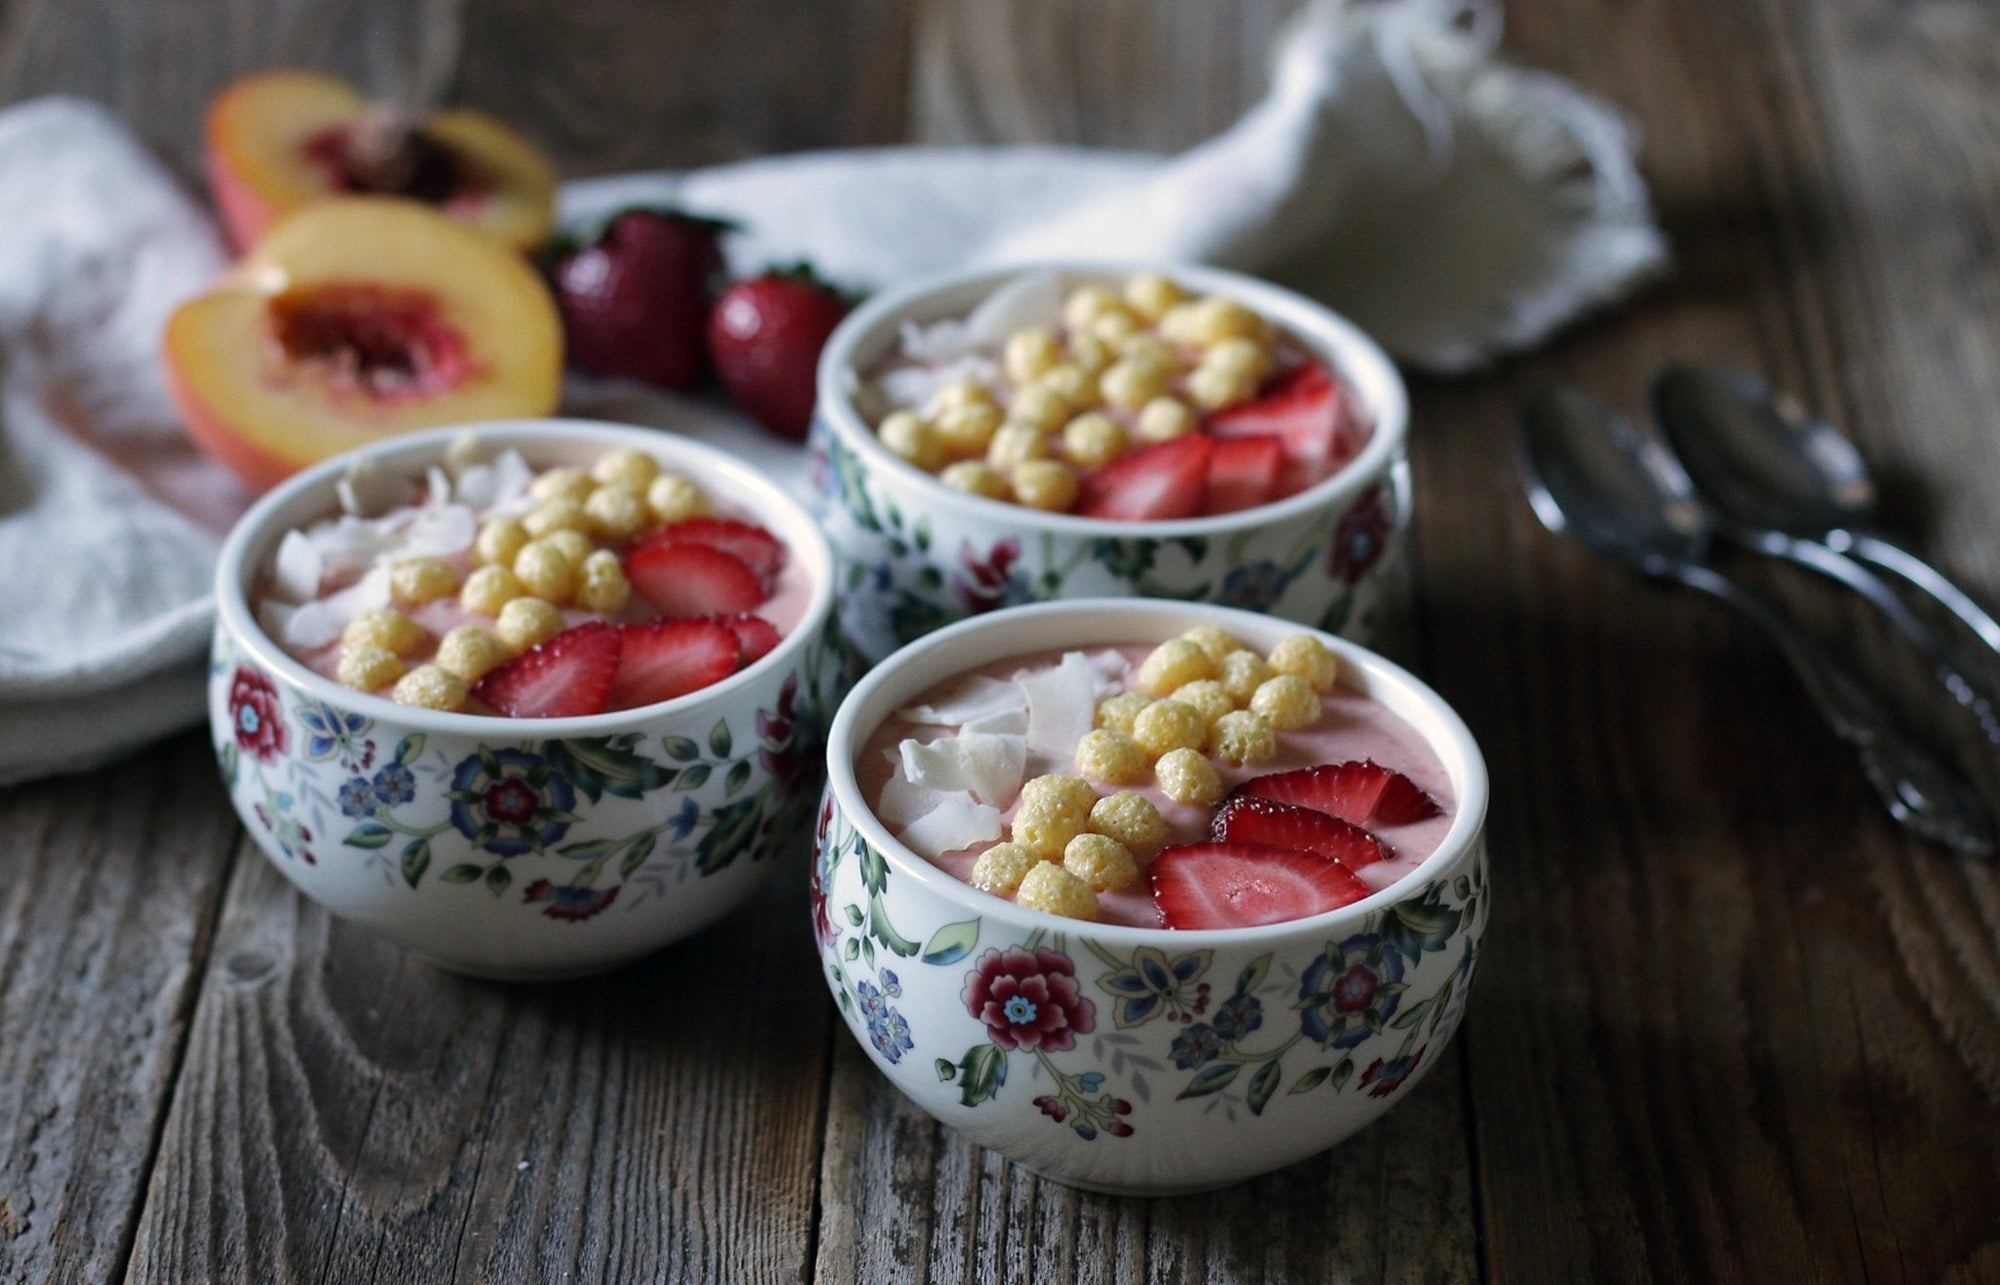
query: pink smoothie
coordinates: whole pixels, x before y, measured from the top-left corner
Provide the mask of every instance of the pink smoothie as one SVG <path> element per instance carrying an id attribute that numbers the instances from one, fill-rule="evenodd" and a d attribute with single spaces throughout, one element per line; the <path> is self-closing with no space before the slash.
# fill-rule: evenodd
<path id="1" fill-rule="evenodd" d="M 1441 806 L 1442 814 L 1412 825 L 1373 827 L 1388 854 L 1386 859 L 1354 872 L 1374 889 L 1384 888 L 1417 868 L 1437 849 L 1451 827 L 1455 804 L 1449 775 L 1436 753 L 1415 729 L 1381 703 L 1343 686 L 1321 697 L 1321 718 L 1309 728 L 1276 734 L 1278 755 L 1271 761 L 1244 768 L 1213 760 L 1226 791 L 1249 779 L 1279 771 L 1368 758 L 1406 776 Z M 956 727 L 916 722 L 896 714 L 875 730 L 856 759 L 856 777 L 864 798 L 876 801 L 899 768 L 899 745 L 907 737 L 926 742 L 956 733 Z M 1169 827 L 1168 847 L 1207 840 L 1215 808 L 1177 804 L 1151 785 L 1129 787 L 1098 786 L 1101 795 L 1134 788 L 1152 800 Z M 1145 882 L 1131 891 L 1099 893 L 1100 922 L 1143 927 L 1161 926 Z M 1059 662 L 1060 653 L 1041 653 L 999 661 L 969 672 L 1000 680 Z M 989 842 L 942 854 L 932 863 L 962 881 L 969 881 L 974 862 Z M 1076 775 L 1073 763 L 1029 752 L 1025 779 L 1049 773 Z M 1129 665 L 1126 683 L 1152 648 L 1151 644 L 1086 650 L 1089 657 L 1116 650 Z M 950 679 L 918 697 L 905 708 L 942 703 L 970 674 Z M 1003 823 L 1011 819 L 1019 798 L 1003 807 Z"/>

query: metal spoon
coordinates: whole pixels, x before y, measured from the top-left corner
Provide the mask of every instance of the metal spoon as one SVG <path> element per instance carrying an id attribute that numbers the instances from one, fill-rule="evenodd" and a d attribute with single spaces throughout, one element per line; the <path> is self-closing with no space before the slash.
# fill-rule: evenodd
<path id="1" fill-rule="evenodd" d="M 1947 577 L 1909 551 L 1874 531 L 1876 490 L 1863 458 L 1839 431 L 1786 394 L 1775 392 L 1752 374 L 1727 368 L 1681 365 L 1667 368 L 1655 380 L 1651 394 L 1655 412 L 1693 477 L 1723 511 L 1743 524 L 1809 539 L 1898 576 L 1939 602 L 1996 653 L 2000 653 L 2000 623 Z"/>
<path id="2" fill-rule="evenodd" d="M 1522 419 L 1524 484 L 1543 525 L 1658 578 L 1677 582 L 1724 600 L 1763 627 L 1773 637 L 1834 731 L 1856 750 L 1866 775 L 1896 820 L 1927 838 L 1966 855 L 1991 856 L 1995 847 L 1994 825 L 1968 784 L 1897 728 L 1885 710 L 1859 681 L 1826 655 L 1791 622 L 1706 563 L 1713 531 L 1684 474 L 1657 441 L 1571 388 L 1549 388 L 1529 398 Z"/>
<path id="3" fill-rule="evenodd" d="M 1836 512 L 1859 513 L 1872 508 L 1872 486 L 1854 448 L 1829 426 L 1795 407 L 1782 413 L 1763 384 L 1741 371 L 1677 364 L 1656 375 L 1650 391 L 1654 412 L 1669 448 L 1690 477 L 1696 493 L 1712 507 L 1714 528 L 1739 548 L 1803 565 L 1857 591 L 1920 650 L 1949 694 L 1973 713 L 1988 743 L 2000 747 L 2000 699 L 1972 665 L 1850 551 L 1833 548 L 1826 538 L 1836 533 L 1823 522 Z"/>

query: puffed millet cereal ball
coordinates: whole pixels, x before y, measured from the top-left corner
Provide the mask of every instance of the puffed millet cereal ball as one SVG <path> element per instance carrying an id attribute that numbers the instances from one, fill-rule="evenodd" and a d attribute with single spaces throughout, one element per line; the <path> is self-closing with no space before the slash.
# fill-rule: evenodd
<path id="1" fill-rule="evenodd" d="M 1339 668 L 1337 657 L 1316 638 L 1308 634 L 1294 634 L 1281 639 L 1269 654 L 1268 661 L 1274 672 L 1297 676 L 1307 681 L 1317 693 L 1326 693 L 1335 685 Z"/>
<path id="2" fill-rule="evenodd" d="M 1201 753 L 1184 749 L 1173 751 L 1162 757 L 1155 767 L 1157 783 L 1164 794 L 1173 801 L 1185 805 L 1210 807 L 1219 802 L 1223 794 L 1222 781 L 1213 764 Z"/>
<path id="3" fill-rule="evenodd" d="M 1128 311 L 1103 313 L 1089 324 L 1088 333 L 1105 344 L 1115 354 L 1122 353 L 1125 342 L 1136 334 L 1142 333 L 1142 322 Z"/>
<path id="4" fill-rule="evenodd" d="M 1248 708 L 1277 731 L 1298 730 L 1312 725 L 1321 713 L 1321 700 L 1306 680 L 1288 674 L 1272 677 L 1257 688 Z"/>
<path id="5" fill-rule="evenodd" d="M 538 597 L 519 597 L 505 604 L 496 619 L 495 633 L 517 652 L 527 650 L 564 631 L 566 622 L 562 612 L 554 605 Z"/>
<path id="6" fill-rule="evenodd" d="M 1047 861 L 1057 861 L 1070 840 L 1083 831 L 1087 820 L 1087 812 L 1066 807 L 1052 801 L 1023 802 L 1017 808 L 1010 824 L 1010 840 Z"/>
<path id="7" fill-rule="evenodd" d="M 640 495 L 660 473 L 660 464 L 650 455 L 634 448 L 622 448 L 604 452 L 591 466 L 589 476 L 601 486 L 618 486 Z"/>
<path id="8" fill-rule="evenodd" d="M 383 647 L 371 645 L 345 647 L 338 661 L 335 677 L 343 685 L 359 691 L 373 692 L 399 679 L 405 672 L 405 661 L 393 652 Z"/>
<path id="9" fill-rule="evenodd" d="M 1208 738 L 1208 721 L 1195 708 L 1170 698 L 1152 703 L 1138 713 L 1134 721 L 1131 739 L 1149 758 L 1157 758 L 1172 750 L 1181 748 L 1202 749 Z"/>
<path id="10" fill-rule="evenodd" d="M 1080 920 L 1095 920 L 1099 913 L 1098 897 L 1086 881 L 1057 864 L 1042 861 L 1023 877 L 1015 896 L 1016 904 L 1029 909 Z"/>
<path id="11" fill-rule="evenodd" d="M 483 525 L 476 536 L 474 550 L 477 560 L 482 563 L 509 566 L 530 538 L 524 527 L 516 520 L 509 518 L 491 519 Z"/>
<path id="12" fill-rule="evenodd" d="M 892 454 L 927 472 L 933 472 L 947 462 L 944 444 L 931 424 L 911 411 L 901 410 L 892 413 L 883 420 L 877 431 L 878 438 Z"/>
<path id="13" fill-rule="evenodd" d="M 1124 302 L 1111 290 L 1103 286 L 1091 285 L 1077 288 L 1068 295 L 1063 304 L 1063 322 L 1072 329 L 1084 329 L 1102 315 L 1127 311 Z"/>
<path id="14" fill-rule="evenodd" d="M 566 603 L 574 593 L 576 574 L 573 562 L 554 544 L 545 540 L 537 540 L 524 547 L 515 560 L 513 571 L 521 586 L 529 593 L 552 604 Z"/>
<path id="15" fill-rule="evenodd" d="M 437 558 L 411 558 L 394 564 L 390 573 L 390 589 L 395 600 L 408 604 L 423 604 L 454 593 L 459 589 L 459 575 L 450 565 Z"/>
<path id="16" fill-rule="evenodd" d="M 1018 888 L 1023 877 L 1042 861 L 1042 857 L 1015 843 L 999 843 L 983 851 L 976 859 L 970 875 L 970 881 L 974 887 L 994 894 L 1011 894 Z"/>
<path id="17" fill-rule="evenodd" d="M 455 480 L 469 467 L 487 461 L 489 454 L 484 442 L 474 430 L 466 429 L 456 434 L 447 446 L 442 459 L 442 465 L 447 474 Z"/>
<path id="18" fill-rule="evenodd" d="M 1204 362 L 1188 375 L 1185 384 L 1188 395 L 1197 406 L 1210 410 L 1223 409 L 1250 399 L 1256 391 L 1257 382 L 1244 371 L 1213 366 Z"/>
<path id="19" fill-rule="evenodd" d="M 1156 698 L 1166 696 L 1187 683 L 1214 677 L 1214 662 L 1200 646 L 1183 638 L 1175 638 L 1162 643 L 1151 652 L 1140 665 L 1136 678 L 1139 689 Z"/>
<path id="20" fill-rule="evenodd" d="M 1139 412 L 1136 428 L 1138 437 L 1149 442 L 1162 442 L 1179 438 L 1195 432 L 1199 424 L 1195 412 L 1185 403 L 1172 396 L 1160 396 L 1148 401 Z"/>
<path id="21" fill-rule="evenodd" d="M 1158 369 L 1169 380 L 1182 369 L 1183 363 L 1179 350 L 1166 340 L 1151 332 L 1139 332 L 1126 339 L 1120 349 L 1120 360 Z"/>
<path id="22" fill-rule="evenodd" d="M 589 526 L 589 516 L 582 503 L 567 499 L 558 499 L 545 502 L 521 520 L 523 527 L 532 538 L 539 538 L 564 530 L 583 531 Z"/>
<path id="23" fill-rule="evenodd" d="M 969 403 L 947 407 L 939 411 L 934 420 L 934 431 L 946 455 L 952 458 L 972 458 L 984 455 L 1004 417 L 1002 411 L 990 402 Z"/>
<path id="24" fill-rule="evenodd" d="M 702 488 L 691 479 L 681 474 L 664 472 L 649 484 L 646 493 L 648 507 L 661 523 L 672 523 L 707 515 L 712 512 L 712 503 Z"/>
<path id="25" fill-rule="evenodd" d="M 588 533 L 597 539 L 622 544 L 653 523 L 652 514 L 638 490 L 619 484 L 607 484 L 596 489 L 584 503 Z"/>
<path id="26" fill-rule="evenodd" d="M 996 430 L 988 446 L 986 456 L 987 462 L 1004 473 L 1025 462 L 1044 458 L 1047 453 L 1047 437 L 1038 426 L 1019 420 L 1007 420 Z"/>
<path id="27" fill-rule="evenodd" d="M 1104 401 L 1114 407 L 1130 410 L 1140 410 L 1153 400 L 1167 392 L 1170 375 L 1154 364 L 1122 359 L 1107 368 L 1099 378 L 1099 391 Z"/>
<path id="28" fill-rule="evenodd" d="M 1091 809 L 1088 823 L 1091 831 L 1115 839 L 1132 853 L 1151 853 L 1162 847 L 1168 836 L 1168 827 L 1151 800 L 1143 794 L 1128 790 L 1114 793 L 1099 800 Z"/>
<path id="29" fill-rule="evenodd" d="M 1117 358 L 1111 344 L 1091 333 L 1078 333 L 1071 336 L 1067 344 L 1071 364 L 1087 379 L 1093 403 L 1098 399 L 1097 379 Z"/>
<path id="30" fill-rule="evenodd" d="M 1229 655 L 1247 650 L 1246 644 L 1223 628 L 1212 624 L 1194 625 L 1179 636 L 1202 648 L 1218 665 Z"/>
<path id="31" fill-rule="evenodd" d="M 541 501 L 567 500 L 580 505 L 595 485 L 589 475 L 581 468 L 563 466 L 549 469 L 534 479 L 527 488 L 530 496 Z"/>
<path id="32" fill-rule="evenodd" d="M 513 650 L 493 632 L 475 625 L 463 624 L 448 631 L 440 642 L 435 660 L 436 664 L 469 684 L 475 683 L 489 672 L 512 658 Z"/>
<path id="33" fill-rule="evenodd" d="M 1059 429 L 1073 413 L 1073 407 L 1068 398 L 1038 381 L 1015 392 L 1008 404 L 1008 418 L 1036 427 L 1046 434 Z"/>
<path id="34" fill-rule="evenodd" d="M 1259 342 L 1241 337 L 1231 337 L 1219 341 L 1206 350 L 1199 364 L 1215 366 L 1223 369 L 1244 371 L 1252 381 L 1260 382 L 1271 372 L 1272 362 L 1270 354 Z"/>
<path id="35" fill-rule="evenodd" d="M 585 558 L 579 570 L 580 582 L 575 591 L 575 604 L 588 611 L 609 615 L 620 611 L 629 601 L 631 590 L 618 556 L 610 550 L 598 550 Z"/>
<path id="36" fill-rule="evenodd" d="M 1095 377 L 1073 364 L 1063 364 L 1043 374 L 1034 386 L 1048 390 L 1064 399 L 1066 404 L 1079 410 L 1092 408 L 1097 405 L 1098 395 Z"/>
<path id="37" fill-rule="evenodd" d="M 1138 783 L 1145 778 L 1150 761 L 1149 757 L 1130 737 L 1105 729 L 1096 729 L 1087 733 L 1079 740 L 1075 753 L 1075 764 L 1078 771 L 1089 779 L 1117 785 Z"/>
<path id="38" fill-rule="evenodd" d="M 1030 779 L 1024 784 L 1018 797 L 1024 806 L 1048 804 L 1075 818 L 1079 828 L 1098 799 L 1096 790 L 1081 778 L 1060 774 L 1049 774 Z"/>
<path id="39" fill-rule="evenodd" d="M 1183 685 L 1172 692 L 1168 698 L 1195 709 L 1210 727 L 1222 716 L 1235 710 L 1238 706 L 1218 679 L 1203 679 Z"/>
<path id="40" fill-rule="evenodd" d="M 1200 309 L 1195 301 L 1185 300 L 1171 306 L 1161 315 L 1156 323 L 1157 332 L 1169 342 L 1185 347 L 1196 347 L 1205 345 L 1201 335 Z"/>
<path id="41" fill-rule="evenodd" d="M 1099 412 L 1087 412 L 1069 421 L 1062 430 L 1061 442 L 1064 456 L 1077 466 L 1085 469 L 1101 467 L 1124 453 L 1129 445 L 1129 439 L 1123 427 L 1115 420 Z"/>
<path id="42" fill-rule="evenodd" d="M 1248 706 L 1258 689 L 1273 676 L 1265 658 L 1250 650 L 1230 652 L 1221 659 L 1221 683 L 1228 696 L 1240 707 Z"/>
<path id="43" fill-rule="evenodd" d="M 468 576 L 461 589 L 459 597 L 460 605 L 467 611 L 490 617 L 497 616 L 506 603 L 522 595 L 526 591 L 508 565 L 490 564 L 476 569 Z"/>
<path id="44" fill-rule="evenodd" d="M 1137 315 L 1148 321 L 1157 322 L 1168 310 L 1186 299 L 1186 294 L 1174 281 L 1160 274 L 1148 272 L 1133 275 L 1126 283 L 1123 293 L 1124 300 Z"/>
<path id="45" fill-rule="evenodd" d="M 1137 715 L 1153 702 L 1151 697 L 1140 691 L 1126 691 L 1105 699 L 1097 705 L 1094 725 L 1131 736 Z"/>
<path id="46" fill-rule="evenodd" d="M 577 568 L 598 549 L 582 531 L 564 529 L 542 538 L 542 542 L 554 548 L 568 560 L 573 568 Z"/>
<path id="47" fill-rule="evenodd" d="M 348 622 L 341 635 L 343 644 L 349 648 L 377 647 L 405 658 L 421 647 L 428 639 L 428 632 L 415 621 L 393 608 L 379 608 L 360 613 Z"/>
<path id="48" fill-rule="evenodd" d="M 1033 327 L 1018 331 L 1008 337 L 1003 354 L 1003 367 L 1008 379 L 1016 385 L 1025 385 L 1062 361 L 1062 346 L 1054 333 L 1045 327 Z"/>
<path id="49" fill-rule="evenodd" d="M 1048 512 L 1066 512 L 1074 505 L 1081 486 L 1075 473 L 1068 465 L 1056 460 L 1034 459 L 1015 465 L 1011 471 L 1010 478 L 1014 499 L 1024 506 Z"/>
<path id="50" fill-rule="evenodd" d="M 982 460 L 962 460 L 949 465 L 936 476 L 946 485 L 967 493 L 997 500 L 1010 499 L 1010 488 L 1005 476 Z"/>
<path id="51" fill-rule="evenodd" d="M 432 663 L 413 669 L 396 682 L 391 692 L 391 699 L 401 704 L 441 711 L 456 711 L 463 707 L 467 692 L 466 685 L 457 675 Z"/>
<path id="52" fill-rule="evenodd" d="M 983 382 L 974 378 L 967 377 L 953 380 L 939 387 L 932 395 L 928 406 L 934 415 L 949 409 L 975 405 L 993 405 L 993 395 L 991 389 Z"/>
<path id="53" fill-rule="evenodd" d="M 1269 723 L 1254 712 L 1239 710 L 1226 714 L 1215 722 L 1213 730 L 1213 751 L 1224 761 L 1239 765 L 1250 765 L 1266 762 L 1275 757 L 1277 749 L 1275 733 Z"/>
<path id="54" fill-rule="evenodd" d="M 1140 874 L 1132 853 L 1115 838 L 1097 833 L 1085 833 L 1072 840 L 1065 848 L 1062 867 L 1083 880 L 1096 892 L 1125 890 L 1139 883 Z"/>
<path id="55" fill-rule="evenodd" d="M 1195 341 L 1205 346 L 1212 346 L 1227 338 L 1242 337 L 1263 341 L 1269 337 L 1269 327 L 1262 317 L 1248 307 L 1232 299 L 1220 296 L 1209 296 L 1195 303 Z"/>

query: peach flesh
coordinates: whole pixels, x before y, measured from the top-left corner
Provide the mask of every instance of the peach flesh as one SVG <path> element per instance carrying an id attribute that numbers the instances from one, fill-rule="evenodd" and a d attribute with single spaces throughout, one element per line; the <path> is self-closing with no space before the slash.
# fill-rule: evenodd
<path id="1" fill-rule="evenodd" d="M 269 306 L 272 335 L 284 356 L 283 368 L 291 378 L 323 381 L 336 394 L 367 396 L 387 400 L 426 396 L 458 386 L 473 372 L 463 336 L 443 320 L 434 297 L 426 292 L 367 283 L 330 282 L 288 290 L 273 297 Z"/>

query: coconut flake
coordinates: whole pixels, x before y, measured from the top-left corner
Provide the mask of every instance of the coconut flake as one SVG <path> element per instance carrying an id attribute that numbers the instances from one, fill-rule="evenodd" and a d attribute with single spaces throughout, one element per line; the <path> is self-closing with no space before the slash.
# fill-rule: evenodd
<path id="1" fill-rule="evenodd" d="M 1062 292 L 1057 276 L 1047 271 L 1020 275 L 991 293 L 965 320 L 975 345 L 1000 344 L 1017 331 L 1031 327 L 1054 327 L 1061 319 Z"/>
<path id="2" fill-rule="evenodd" d="M 968 379 L 990 384 L 1000 373 L 995 362 L 983 356 L 971 355 L 934 366 L 919 365 L 894 368 L 880 377 L 879 384 L 884 395 L 895 405 L 903 407 L 921 407 L 927 405 L 941 388 L 952 382 Z"/>
<path id="3" fill-rule="evenodd" d="M 894 771 L 884 785 L 876 803 L 876 815 L 893 831 L 899 831 L 936 809 L 947 796 L 947 792 L 914 785 L 904 777 L 900 771 Z M 892 760 L 897 756 L 893 752 L 884 756 Z"/>
<path id="4" fill-rule="evenodd" d="M 993 716 L 1026 711 L 1028 699 L 1017 682 L 975 674 L 956 684 L 934 703 L 908 706 L 896 711 L 896 716 L 912 722 L 958 727 Z"/>
<path id="5" fill-rule="evenodd" d="M 323 571 L 337 579 L 347 579 L 357 575 L 374 562 L 393 541 L 391 534 L 379 521 L 351 516 L 344 516 L 335 520 L 318 523 L 304 532 L 305 537 L 318 552 L 323 562 Z"/>
<path id="6" fill-rule="evenodd" d="M 362 612 L 388 606 L 391 600 L 390 571 L 386 566 L 376 566 L 352 584 L 323 598 L 305 603 L 280 623 L 275 634 L 289 649 L 315 651 L 338 639 L 348 623 Z"/>
<path id="7" fill-rule="evenodd" d="M 273 561 L 274 576 L 273 591 L 281 598 L 294 603 L 308 600 L 318 593 L 324 568 L 324 561 L 319 551 L 306 535 L 295 529 L 287 531 L 280 543 Z"/>
<path id="8" fill-rule="evenodd" d="M 1116 650 L 1106 650 L 1089 654 L 1088 659 L 1096 678 L 1096 694 L 1099 701 L 1119 694 L 1126 690 L 1126 681 L 1131 671 L 1131 663 L 1124 654 Z"/>
<path id="9" fill-rule="evenodd" d="M 422 503 L 427 506 L 445 505 L 451 503 L 453 490 L 451 480 L 443 468 L 433 465 L 426 470 L 426 492 Z"/>
<path id="10" fill-rule="evenodd" d="M 1061 759 L 1071 756 L 1079 742 L 1094 726 L 1097 684 L 1097 675 L 1083 652 L 1066 652 L 1057 665 L 1024 672 L 1015 679 L 1027 696 L 1028 724 L 1025 732 L 1027 749 Z"/>
<path id="11" fill-rule="evenodd" d="M 926 743 L 907 738 L 899 744 L 901 774 L 915 786 L 942 791 L 969 791 L 983 802 L 996 805 L 1011 801 L 1025 776 L 1026 737 L 964 731 Z"/>
<path id="12" fill-rule="evenodd" d="M 948 318 L 928 323 L 906 321 L 900 326 L 901 353 L 909 360 L 929 365 L 948 363 L 969 354 L 977 345 L 978 340 L 967 319 Z"/>
<path id="13" fill-rule="evenodd" d="M 445 557 L 470 549 L 476 534 L 476 520 L 471 509 L 461 504 L 444 504 L 411 510 L 406 524 L 384 554 L 397 559 L 419 557 Z"/>
<path id="14" fill-rule="evenodd" d="M 977 802 L 969 792 L 945 793 L 936 806 L 901 831 L 899 838 L 914 851 L 927 860 L 933 860 L 943 853 L 965 849 L 977 843 L 997 840 L 1001 834 L 1001 814 L 998 808 Z"/>

